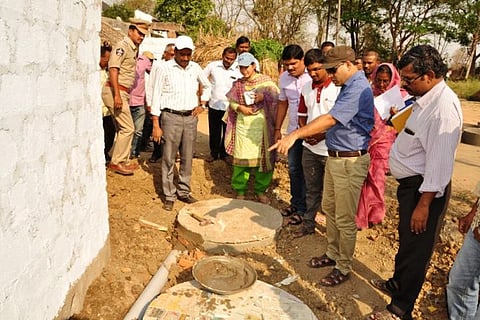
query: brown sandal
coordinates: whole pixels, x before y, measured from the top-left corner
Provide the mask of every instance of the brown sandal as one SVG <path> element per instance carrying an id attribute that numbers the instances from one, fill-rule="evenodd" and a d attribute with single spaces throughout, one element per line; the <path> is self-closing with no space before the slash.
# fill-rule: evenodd
<path id="1" fill-rule="evenodd" d="M 285 225 L 298 225 L 302 224 L 303 220 L 302 216 L 301 216 L 298 214 L 293 214 L 292 216 L 285 218 Z"/>
<path id="2" fill-rule="evenodd" d="M 322 286 L 329 287 L 333 287 L 338 285 L 346 281 L 350 278 L 349 274 L 345 275 L 341 273 L 341 271 L 335 268 L 324 278 L 318 283 Z"/>
<path id="3" fill-rule="evenodd" d="M 336 261 L 332 259 L 331 259 L 325 254 L 320 257 L 313 257 L 311 258 L 309 263 L 309 267 L 314 268 L 319 268 L 331 266 L 335 266 L 336 265 Z"/>
<path id="4" fill-rule="evenodd" d="M 297 213 L 297 209 L 295 207 L 291 206 L 290 206 L 282 210 L 281 211 L 281 215 L 284 217 L 288 217 L 296 213 Z"/>
<path id="5" fill-rule="evenodd" d="M 373 320 L 401 320 L 401 318 L 395 314 L 390 312 L 389 310 L 382 310 L 384 311 L 376 312 L 370 315 L 368 319 Z"/>
<path id="6" fill-rule="evenodd" d="M 305 227 L 303 227 L 298 230 L 292 233 L 293 238 L 300 238 L 308 235 L 316 233 L 314 229 L 310 229 Z"/>

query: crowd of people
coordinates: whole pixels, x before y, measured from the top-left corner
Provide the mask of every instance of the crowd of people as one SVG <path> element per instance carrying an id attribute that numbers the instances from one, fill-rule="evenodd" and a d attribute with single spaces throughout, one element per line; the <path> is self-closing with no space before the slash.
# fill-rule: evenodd
<path id="1" fill-rule="evenodd" d="M 385 216 L 385 176 L 390 173 L 399 183 L 397 194 L 399 206 L 399 244 L 393 276 L 389 280 L 371 279 L 372 286 L 392 297 L 386 309 L 372 314 L 369 319 L 412 319 L 413 308 L 424 281 L 425 275 L 449 200 L 455 151 L 460 139 L 462 124 L 462 110 L 457 96 L 445 83 L 447 67 L 437 50 L 428 45 L 418 45 L 407 51 L 396 66 L 382 61 L 377 51 L 368 51 L 360 58 L 351 47 L 328 42 L 306 52 L 297 44 L 285 46 L 280 65 L 283 70 L 277 83 L 262 73 L 257 59 L 250 52 L 250 40 L 244 36 L 238 38 L 235 47 L 224 48 L 221 59 L 210 63 L 203 69 L 191 59 L 195 46 L 190 36 L 180 36 L 167 46 L 160 62 L 149 52 L 137 53 L 148 28 L 148 22 L 132 20 L 127 37 L 112 47 L 108 44 L 102 45 L 100 64 L 104 76 L 102 95 L 104 103 L 105 155 L 109 170 L 125 175 L 132 175 L 138 166 L 132 161 L 151 139 L 155 143 L 150 162 L 161 161 L 161 185 L 165 210 L 172 210 L 177 199 L 185 203 L 196 203 L 190 188 L 198 115 L 208 111 L 210 156 L 205 161 L 226 161 L 232 165 L 231 186 L 239 200 L 246 198 L 250 176 L 254 176 L 253 192 L 260 203 L 271 204 L 267 191 L 271 183 L 278 152 L 287 155 L 291 197 L 289 205 L 281 210 L 285 225 L 296 227 L 293 237 L 303 237 L 315 232 L 315 218 L 318 212 L 326 216 L 326 252 L 310 259 L 309 266 L 313 268 L 332 267 L 331 272 L 318 283 L 322 286 L 334 287 L 348 280 L 352 271 L 357 231 L 382 223 Z M 460 220 L 459 228 L 467 237 L 454 265 L 447 285 L 448 308 L 451 319 L 478 319 L 480 237 L 478 199 L 471 212 Z M 392 106 L 387 115 L 378 109 L 378 99 L 396 89 L 402 97 L 401 105 Z M 390 118 L 406 105 L 413 110 L 403 129 L 397 130 L 391 126 Z M 177 177 L 174 168 L 178 157 L 180 162 Z M 288 122 L 285 136 L 283 126 L 286 117 Z"/>

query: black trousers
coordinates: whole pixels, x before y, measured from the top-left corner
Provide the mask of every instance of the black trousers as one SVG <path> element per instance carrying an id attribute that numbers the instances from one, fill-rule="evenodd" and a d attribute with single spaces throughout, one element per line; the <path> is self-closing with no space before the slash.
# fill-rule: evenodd
<path id="1" fill-rule="evenodd" d="M 116 129 L 114 121 L 111 115 L 110 115 L 103 117 L 104 140 L 104 151 L 105 161 L 108 162 L 110 161 L 110 157 L 109 152 L 113 145 L 116 133 Z"/>
<path id="2" fill-rule="evenodd" d="M 398 228 L 400 245 L 395 258 L 395 269 L 393 278 L 389 280 L 397 289 L 393 291 L 391 303 L 386 307 L 392 312 L 405 319 L 412 319 L 411 314 L 413 310 L 415 302 L 421 290 L 424 281 L 427 268 L 429 264 L 434 246 L 438 239 L 440 229 L 441 229 L 448 204 L 450 193 L 451 184 L 449 183 L 442 197 L 434 199 L 430 205 L 426 231 L 418 235 L 411 232 L 410 221 L 414 210 L 421 196 L 419 189 L 423 181 L 423 176 L 415 176 L 407 178 L 400 179 L 397 191 L 397 197 L 399 204 L 399 211 L 400 219 Z"/>
<path id="3" fill-rule="evenodd" d="M 224 143 L 226 124 L 222 121 L 225 111 L 213 109 L 209 107 L 208 112 L 209 134 L 209 140 L 210 152 L 211 156 L 215 159 L 222 158 L 226 157 L 226 153 Z"/>

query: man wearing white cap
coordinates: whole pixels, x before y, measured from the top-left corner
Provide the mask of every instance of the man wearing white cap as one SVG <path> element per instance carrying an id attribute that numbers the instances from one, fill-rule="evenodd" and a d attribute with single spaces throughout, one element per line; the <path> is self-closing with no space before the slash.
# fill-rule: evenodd
<path id="1" fill-rule="evenodd" d="M 162 163 L 162 188 L 165 199 L 163 209 L 171 211 L 177 198 L 183 202 L 190 203 L 198 201 L 190 195 L 190 182 L 192 169 L 193 153 L 199 114 L 204 110 L 209 99 L 211 85 L 208 80 L 203 74 L 202 68 L 196 63 L 191 61 L 192 54 L 194 47 L 192 39 L 187 36 L 179 36 L 175 43 L 175 58 L 160 65 L 153 86 L 151 113 L 153 122 L 153 131 L 152 136 L 154 141 L 159 142 L 162 136 L 164 140 Z M 180 151 L 180 166 L 177 187 L 174 182 L 174 172 L 176 153 Z M 197 93 L 200 84 L 203 88 L 202 97 L 199 105 Z"/>
<path id="2" fill-rule="evenodd" d="M 131 175 L 138 165 L 129 163 L 130 154 L 134 130 L 134 125 L 130 111 L 129 102 L 129 92 L 135 81 L 135 69 L 139 46 L 148 32 L 149 23 L 145 21 L 136 19 L 132 19 L 128 32 L 128 37 L 126 37 L 114 46 L 108 64 L 109 76 L 105 85 L 102 90 L 102 98 L 104 103 L 110 111 L 115 121 L 117 130 L 115 142 L 112 149 L 112 156 L 109 168 L 117 173 L 125 175 Z"/>

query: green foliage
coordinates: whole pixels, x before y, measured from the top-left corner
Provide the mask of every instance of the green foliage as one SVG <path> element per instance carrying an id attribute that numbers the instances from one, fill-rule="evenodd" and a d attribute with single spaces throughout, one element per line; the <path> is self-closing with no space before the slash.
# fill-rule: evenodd
<path id="1" fill-rule="evenodd" d="M 104 10 L 102 13 L 103 16 L 115 19 L 119 17 L 124 21 L 128 21 L 129 19 L 130 18 L 134 16 L 134 10 L 128 8 L 125 4 L 121 3 L 122 4 L 114 4 L 110 7 Z"/>
<path id="2" fill-rule="evenodd" d="M 228 34 L 228 29 L 226 25 L 225 21 L 215 16 L 210 16 L 208 17 L 207 17 L 206 21 L 199 26 L 198 29 L 201 29 L 204 33 L 216 36 L 222 37 L 226 37 Z M 199 32 L 195 29 L 193 34 L 197 34 Z"/>
<path id="3" fill-rule="evenodd" d="M 188 34 L 191 35 L 195 34 L 202 25 L 206 23 L 207 18 L 214 8 L 214 3 L 210 0 L 193 0 L 189 1 L 167 0 L 157 0 L 157 5 L 154 11 L 156 17 L 162 22 L 171 22 L 181 24 L 186 28 Z"/>
<path id="4" fill-rule="evenodd" d="M 480 87 L 480 80 L 478 79 L 467 79 L 469 80 L 459 81 L 448 81 L 447 83 L 455 92 L 460 98 L 468 99 L 478 92 Z"/>
<path id="5" fill-rule="evenodd" d="M 251 41 L 251 53 L 259 60 L 267 58 L 274 60 L 280 60 L 284 46 L 281 43 L 275 40 L 271 39 L 263 39 L 258 41 Z"/>

